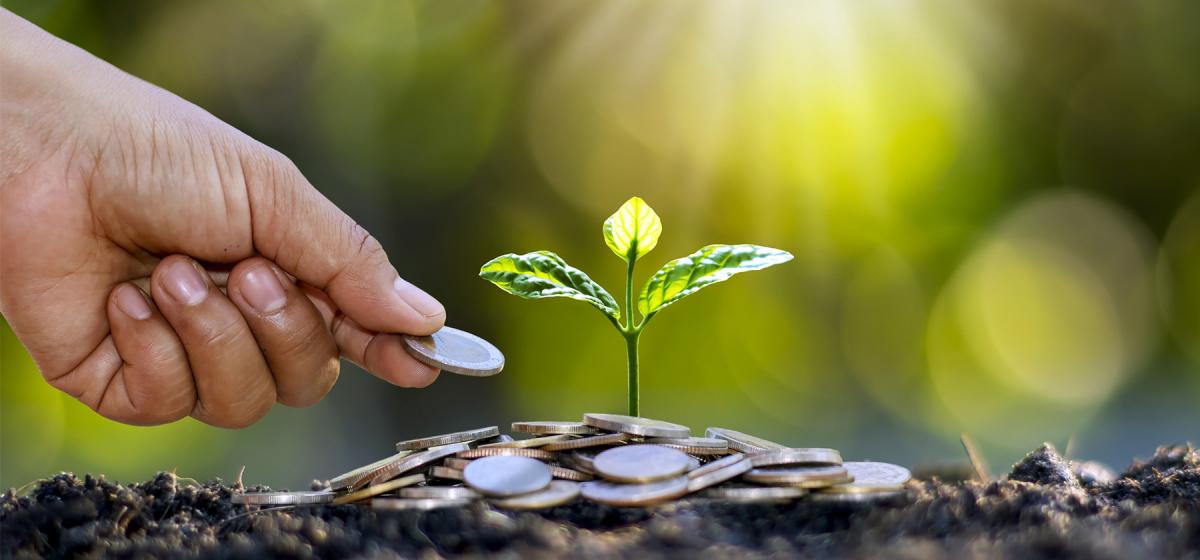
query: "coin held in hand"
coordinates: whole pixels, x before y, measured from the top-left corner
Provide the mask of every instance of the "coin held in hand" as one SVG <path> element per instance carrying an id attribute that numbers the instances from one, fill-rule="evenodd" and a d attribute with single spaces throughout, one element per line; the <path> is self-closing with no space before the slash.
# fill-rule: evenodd
<path id="1" fill-rule="evenodd" d="M 438 331 L 428 336 L 403 335 L 406 350 L 418 360 L 433 367 L 456 374 L 481 377 L 496 375 L 502 371 L 504 364 L 504 356 L 494 345 L 473 334 L 450 327 L 444 327 Z"/>

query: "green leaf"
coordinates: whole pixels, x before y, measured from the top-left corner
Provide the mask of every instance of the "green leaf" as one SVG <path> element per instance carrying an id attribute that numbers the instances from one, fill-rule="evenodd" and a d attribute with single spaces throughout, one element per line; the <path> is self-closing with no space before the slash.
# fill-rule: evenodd
<path id="1" fill-rule="evenodd" d="M 620 311 L 614 298 L 605 290 L 580 270 L 570 266 L 559 256 L 549 251 L 538 251 L 522 255 L 506 254 L 485 263 L 480 270 L 480 276 L 507 292 L 524 298 L 533 299 L 553 297 L 565 297 L 587 302 L 614 318 L 619 317 Z"/>
<path id="2" fill-rule="evenodd" d="M 638 197 L 632 197 L 604 222 L 603 233 L 606 244 L 617 255 L 628 262 L 634 262 L 649 252 L 656 246 L 662 230 L 661 220 L 651 207 Z"/>
<path id="3" fill-rule="evenodd" d="M 789 252 L 767 247 L 746 244 L 736 245 L 710 245 L 690 255 L 669 262 L 651 277 L 641 292 L 638 307 L 643 316 L 655 313 L 705 287 L 725 280 L 738 273 L 761 269 L 786 262 L 793 258 Z"/>

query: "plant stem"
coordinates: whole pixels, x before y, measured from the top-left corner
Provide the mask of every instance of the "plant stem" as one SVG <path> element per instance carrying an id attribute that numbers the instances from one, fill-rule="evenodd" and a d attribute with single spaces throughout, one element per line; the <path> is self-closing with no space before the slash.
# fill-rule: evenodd
<path id="1" fill-rule="evenodd" d="M 633 284 L 634 269 L 636 258 L 629 258 L 627 268 L 625 298 L 625 315 L 626 323 L 623 332 L 627 342 L 628 376 L 627 388 L 628 398 L 628 414 L 632 416 L 639 416 L 638 341 L 640 334 L 640 329 L 634 329 Z M 636 256 L 636 248 L 631 253 Z"/>
<path id="2" fill-rule="evenodd" d="M 627 345 L 628 367 L 628 414 L 631 416 L 639 416 L 639 391 L 638 368 L 638 345 L 640 332 L 632 332 L 625 335 Z"/>

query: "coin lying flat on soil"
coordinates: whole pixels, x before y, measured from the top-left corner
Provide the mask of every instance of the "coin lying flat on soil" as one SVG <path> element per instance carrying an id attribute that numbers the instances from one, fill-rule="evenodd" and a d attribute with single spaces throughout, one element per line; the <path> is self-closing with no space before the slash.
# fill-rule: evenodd
<path id="1" fill-rule="evenodd" d="M 583 422 L 588 425 L 605 430 L 649 437 L 684 438 L 690 437 L 690 430 L 685 426 L 668 422 L 639 417 L 611 414 L 589 413 L 584 415 Z"/>
<path id="2" fill-rule="evenodd" d="M 593 481 L 581 483 L 580 488 L 584 497 L 599 503 L 615 506 L 640 506 L 649 505 L 680 497 L 686 494 L 688 490 L 688 477 L 678 477 L 671 479 L 658 481 L 642 484 L 626 484 L 603 481 Z"/>
<path id="3" fill-rule="evenodd" d="M 514 432 L 520 432 L 538 435 L 566 434 L 583 435 L 590 435 L 600 433 L 597 429 L 580 422 L 531 421 L 512 423 L 511 428 Z"/>
<path id="4" fill-rule="evenodd" d="M 260 492 L 236 493 L 231 496 L 231 502 L 235 504 L 248 505 L 295 505 L 324 504 L 333 502 L 336 496 L 335 492 L 322 490 L 318 491 L 274 492 Z"/>
<path id="5" fill-rule="evenodd" d="M 414 450 L 421 450 L 439 446 L 466 442 L 498 436 L 499 432 L 497 425 L 488 427 L 445 434 L 412 439 L 398 442 L 396 446 L 397 451 Z"/>
<path id="6" fill-rule="evenodd" d="M 399 490 L 398 494 L 400 498 L 421 499 L 480 499 L 480 494 L 471 488 L 459 486 L 423 486 L 419 487 L 410 487 Z"/>
<path id="7" fill-rule="evenodd" d="M 807 489 L 796 487 L 727 486 L 723 487 L 710 488 L 699 494 L 700 497 L 727 502 L 744 503 L 756 503 L 788 501 L 804 497 L 809 493 Z"/>
<path id="8" fill-rule="evenodd" d="M 494 345 L 473 334 L 450 327 L 445 327 L 429 336 L 402 335 L 406 349 L 418 360 L 433 367 L 456 374 L 481 377 L 495 375 L 502 371 L 504 364 L 504 356 Z"/>
<path id="9" fill-rule="evenodd" d="M 824 488 L 812 495 L 813 499 L 824 501 L 862 502 L 892 499 L 908 494 L 903 485 L 912 479 L 909 469 L 892 464 L 876 462 L 848 462 L 843 465 L 854 479 L 852 482 L 835 485 Z"/>
<path id="10" fill-rule="evenodd" d="M 548 465 L 532 458 L 515 456 L 492 456 L 473 461 L 463 472 L 465 482 L 472 488 L 486 495 L 496 497 L 508 497 L 531 493 L 546 488 L 552 482 L 552 474 Z"/>
<path id="11" fill-rule="evenodd" d="M 376 498 L 370 501 L 371 507 L 376 510 L 408 510 L 425 511 L 444 508 L 461 507 L 469 505 L 475 501 L 470 499 L 417 499 L 395 498 Z"/>
<path id="12" fill-rule="evenodd" d="M 644 444 L 636 444 L 607 450 L 597 455 L 593 462 L 596 472 L 608 480 L 637 483 L 673 478 L 685 473 L 689 465 L 689 456 L 683 452 L 658 445 Z"/>
<path id="13" fill-rule="evenodd" d="M 554 480 L 546 488 L 531 493 L 508 498 L 492 499 L 491 503 L 499 507 L 509 509 L 540 509 L 558 506 L 575 500 L 580 494 L 579 483 L 562 480 Z"/>

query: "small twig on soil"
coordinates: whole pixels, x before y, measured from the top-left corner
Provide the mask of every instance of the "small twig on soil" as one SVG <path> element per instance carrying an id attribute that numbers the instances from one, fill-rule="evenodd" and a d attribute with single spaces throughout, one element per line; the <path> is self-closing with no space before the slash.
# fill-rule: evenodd
<path id="1" fill-rule="evenodd" d="M 242 465 L 237 475 L 234 487 L 239 490 L 244 490 L 243 477 L 244 473 L 246 469 L 246 465 Z"/>
<path id="2" fill-rule="evenodd" d="M 216 530 L 219 531 L 228 523 L 237 519 L 260 513 L 264 513 L 289 510 L 297 508 L 297 505 L 286 505 L 274 507 L 252 510 L 230 517 L 222 521 L 217 525 Z"/>
<path id="3" fill-rule="evenodd" d="M 1075 436 L 1071 435 L 1068 439 L 1065 446 L 1063 454 L 1063 458 L 1068 461 L 1070 461 L 1073 455 L 1075 444 Z"/>
<path id="4" fill-rule="evenodd" d="M 972 440 L 968 434 L 962 433 L 960 436 L 960 441 L 965 451 L 976 476 L 980 481 L 985 483 L 990 482 L 991 478 L 990 471 L 985 461 Z"/>

